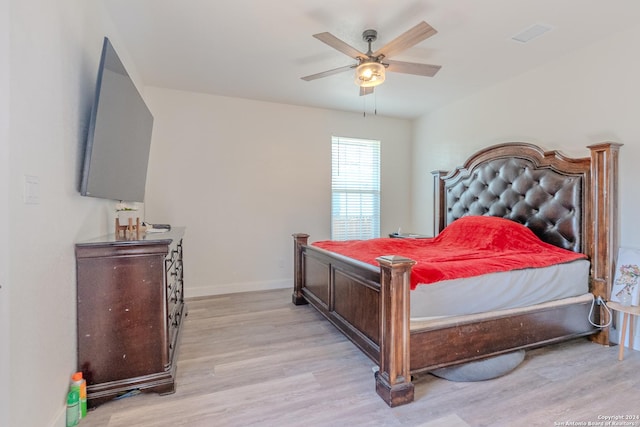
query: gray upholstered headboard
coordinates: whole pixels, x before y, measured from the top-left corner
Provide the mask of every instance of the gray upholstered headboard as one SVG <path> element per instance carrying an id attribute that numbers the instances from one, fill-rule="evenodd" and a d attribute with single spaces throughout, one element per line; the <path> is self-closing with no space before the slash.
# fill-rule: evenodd
<path id="1" fill-rule="evenodd" d="M 507 218 L 526 225 L 545 242 L 577 252 L 585 252 L 584 243 L 586 220 L 589 216 L 585 211 L 587 205 L 590 164 L 590 158 L 570 159 L 557 152 L 545 152 L 537 146 L 525 143 L 509 143 L 490 147 L 477 153 L 467 160 L 464 165 L 447 174 L 442 171 L 434 172 L 436 179 L 435 231 L 439 231 L 458 218 L 469 215 L 487 215 Z"/>

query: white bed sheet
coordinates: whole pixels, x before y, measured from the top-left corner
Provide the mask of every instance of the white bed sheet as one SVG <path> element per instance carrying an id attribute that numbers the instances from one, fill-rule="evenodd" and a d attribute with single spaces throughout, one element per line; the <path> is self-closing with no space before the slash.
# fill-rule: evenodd
<path id="1" fill-rule="evenodd" d="M 448 280 L 430 284 L 419 285 L 411 293 L 411 321 L 423 321 L 446 316 L 454 316 L 472 314 L 490 311 L 524 307 L 565 298 L 579 296 L 589 292 L 589 273 L 590 263 L 586 260 L 579 260 L 542 268 L 535 268 L 493 273 L 469 278 Z"/>

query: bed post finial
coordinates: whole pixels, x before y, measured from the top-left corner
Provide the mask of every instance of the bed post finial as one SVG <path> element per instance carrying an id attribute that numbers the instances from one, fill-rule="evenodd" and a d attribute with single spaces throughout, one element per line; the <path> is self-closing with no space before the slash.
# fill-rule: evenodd
<path id="1" fill-rule="evenodd" d="M 619 243 L 618 214 L 618 164 L 619 150 L 622 144 L 606 142 L 589 146 L 591 153 L 591 180 L 590 187 L 591 191 L 589 203 L 592 209 L 587 209 L 592 215 L 591 221 L 587 221 L 587 228 L 591 223 L 592 229 L 587 233 L 590 238 L 588 249 L 591 260 L 591 291 L 595 297 L 601 296 L 607 302 L 610 298 L 612 283 L 615 272 L 615 259 Z M 597 334 L 592 336 L 592 340 L 600 344 L 609 345 L 609 328 L 604 328 Z M 600 309 L 600 319 L 605 319 L 604 307 Z"/>
<path id="2" fill-rule="evenodd" d="M 309 235 L 304 233 L 293 234 L 294 242 L 294 290 L 292 296 L 292 302 L 296 305 L 308 304 L 302 293 L 303 281 L 304 280 L 303 273 L 303 246 L 307 246 Z"/>
<path id="3" fill-rule="evenodd" d="M 380 310 L 381 314 L 380 325 L 380 340 L 379 345 L 380 351 L 379 370 L 376 374 L 376 391 L 389 406 L 393 407 L 412 402 L 414 398 L 414 386 L 411 381 L 410 370 L 410 280 L 411 268 L 416 262 L 407 258 L 396 256 L 384 256 L 376 259 L 380 265 Z"/>

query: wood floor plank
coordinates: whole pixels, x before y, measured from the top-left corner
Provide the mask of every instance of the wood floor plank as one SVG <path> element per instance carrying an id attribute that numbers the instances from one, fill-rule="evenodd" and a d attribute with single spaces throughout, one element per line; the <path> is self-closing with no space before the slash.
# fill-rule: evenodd
<path id="1" fill-rule="evenodd" d="M 413 426 L 421 427 L 548 426 L 564 422 L 597 421 L 598 415 L 640 414 L 640 352 L 627 350 L 624 361 L 617 361 L 617 347 L 604 347 L 582 339 L 528 351 L 523 363 L 507 376 L 488 381 L 469 383 L 450 382 L 424 373 L 414 379 L 416 400 L 412 404 L 390 409 L 375 393 L 372 362 L 311 307 L 291 305 L 291 290 L 275 290 L 195 299 L 188 301 L 189 314 L 184 323 L 178 357 L 177 392 L 164 396 L 147 393 L 104 404 L 91 411 L 81 425 L 85 427 L 164 426 Z"/>

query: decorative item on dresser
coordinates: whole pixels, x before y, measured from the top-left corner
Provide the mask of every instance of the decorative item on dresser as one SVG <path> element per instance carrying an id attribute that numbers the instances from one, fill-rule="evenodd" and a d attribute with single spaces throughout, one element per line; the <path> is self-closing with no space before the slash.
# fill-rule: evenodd
<path id="1" fill-rule="evenodd" d="M 434 171 L 434 230 L 437 235 L 459 218 L 469 216 L 492 216 L 505 218 L 523 224 L 544 242 L 571 251 L 585 254 L 590 263 L 585 270 L 580 285 L 584 293 L 557 299 L 549 296 L 553 290 L 541 286 L 551 282 L 549 278 L 539 279 L 529 285 L 534 289 L 544 289 L 542 302 L 519 304 L 517 298 L 511 307 L 418 319 L 412 317 L 417 290 L 411 290 L 414 261 L 406 257 L 383 253 L 377 258 L 378 266 L 308 244 L 309 234 L 294 234 L 294 304 L 311 304 L 379 366 L 375 375 L 376 391 L 390 407 L 410 403 L 415 398 L 411 375 L 587 335 L 600 344 L 609 345 L 609 329 L 605 326 L 606 314 L 603 306 L 590 318 L 595 296 L 607 301 L 610 295 L 615 253 L 618 245 L 617 212 L 617 176 L 619 144 L 609 142 L 589 146 L 591 157 L 569 158 L 556 151 L 546 151 L 529 143 L 509 143 L 492 146 L 475 153 L 460 167 L 447 174 L 443 171 Z"/>
<path id="2" fill-rule="evenodd" d="M 170 232 L 143 235 L 140 240 L 121 240 L 115 234 L 76 244 L 77 287 L 78 369 L 87 380 L 87 398 L 89 406 L 94 406 L 129 392 L 150 391 L 165 394 L 175 392 L 177 354 L 182 320 L 187 314 L 183 291 L 183 237 L 185 228 L 173 228 Z"/>

